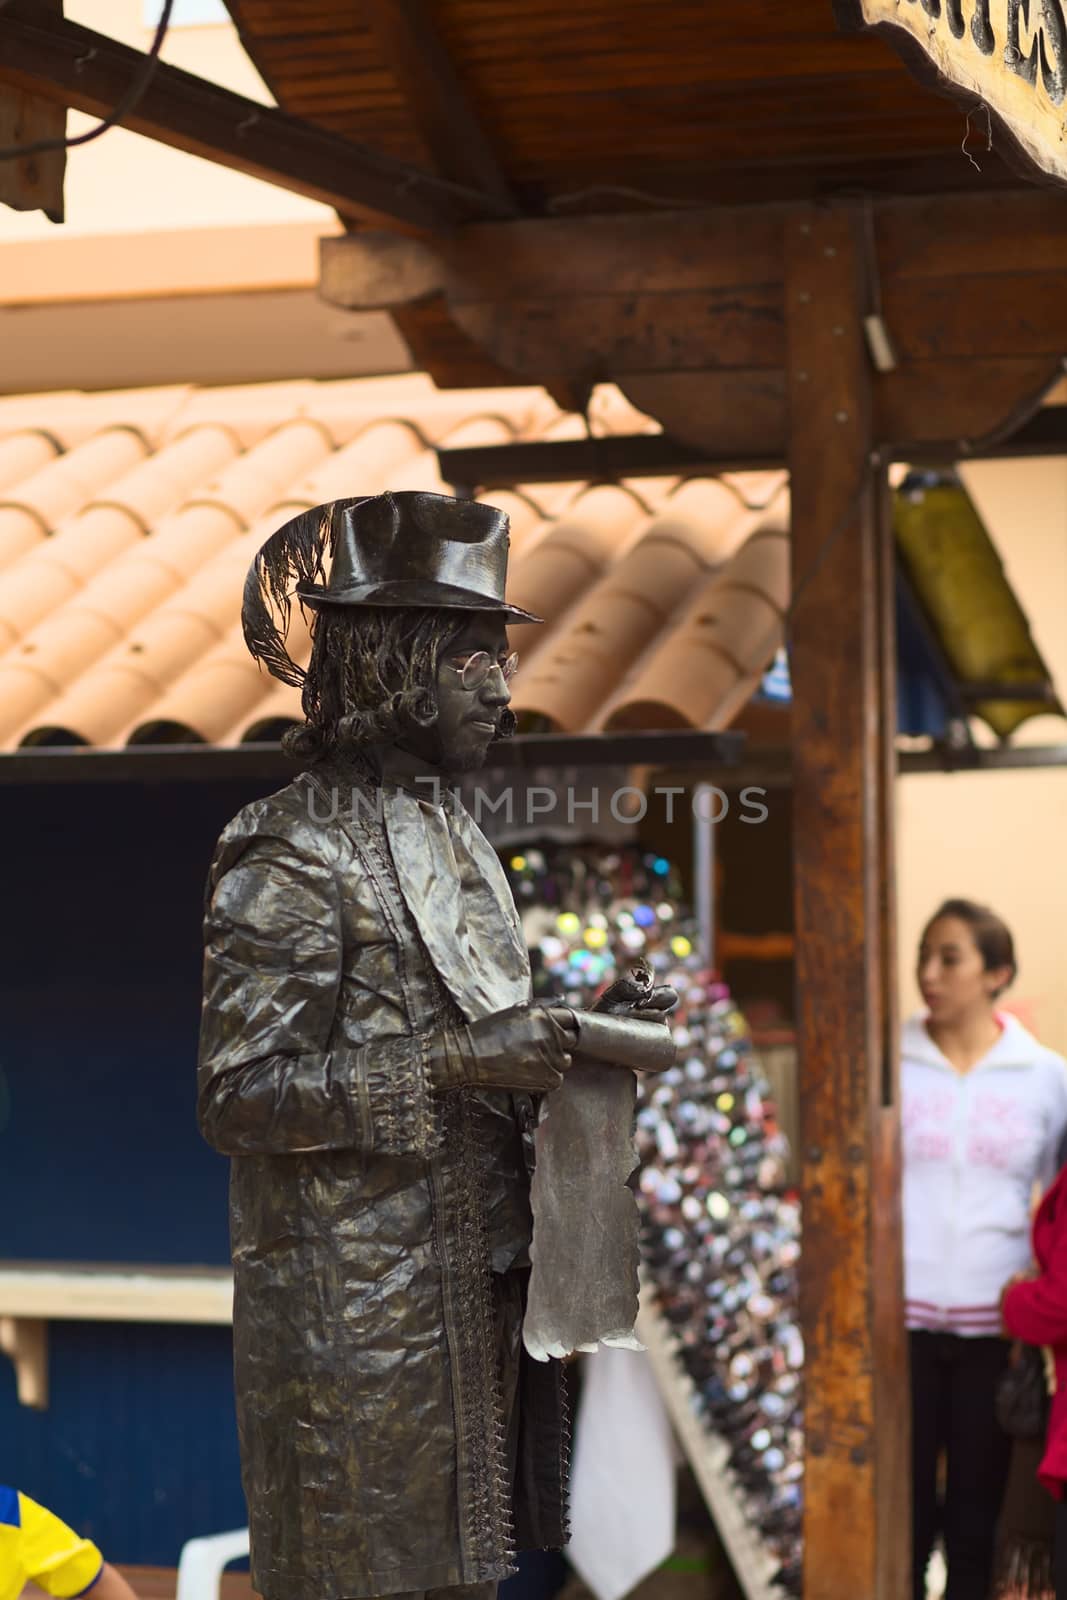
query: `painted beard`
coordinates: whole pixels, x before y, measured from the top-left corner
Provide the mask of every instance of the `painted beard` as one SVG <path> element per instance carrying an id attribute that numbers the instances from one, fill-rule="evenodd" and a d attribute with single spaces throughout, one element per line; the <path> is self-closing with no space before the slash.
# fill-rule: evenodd
<path id="1" fill-rule="evenodd" d="M 471 717 L 450 731 L 445 739 L 439 735 L 435 742 L 438 749 L 437 765 L 447 772 L 460 774 L 478 770 L 484 766 L 490 745 L 497 736 L 498 730 L 496 722 L 490 720 L 487 713 L 484 717 Z"/>
<path id="2" fill-rule="evenodd" d="M 464 690 L 455 674 L 438 680 L 437 693 L 438 719 L 429 733 L 435 753 L 432 759 L 445 771 L 463 773 L 476 770 L 484 765 L 490 745 L 498 735 L 505 708 L 504 704 L 489 704 L 479 692 Z"/>

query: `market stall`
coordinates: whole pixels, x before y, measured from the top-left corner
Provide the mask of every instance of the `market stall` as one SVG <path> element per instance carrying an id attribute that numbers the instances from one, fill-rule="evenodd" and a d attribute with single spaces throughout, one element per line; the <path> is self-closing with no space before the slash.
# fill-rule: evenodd
<path id="1" fill-rule="evenodd" d="M 805 1593 L 815 1600 L 898 1599 L 907 1591 L 907 1420 L 898 1398 L 907 1377 L 900 1285 L 899 1138 L 893 987 L 894 579 L 886 478 L 890 464 L 968 459 L 1030 422 L 1061 373 L 1067 342 L 1067 199 L 1032 186 L 1001 158 L 1024 156 L 1057 178 L 1064 26 L 1058 0 L 1027 21 L 1021 6 L 894 6 L 895 26 L 968 101 L 963 108 L 916 83 L 882 40 L 838 31 L 829 0 L 780 8 L 745 7 L 717 31 L 703 6 L 493 5 L 373 3 L 358 14 L 338 0 L 307 9 L 299 0 L 231 0 L 230 10 L 283 110 L 260 107 L 164 65 L 145 75 L 137 54 L 16 0 L 2 16 L 0 83 L 33 103 L 123 112 L 129 127 L 333 203 L 352 231 L 323 245 L 321 293 L 338 308 L 391 310 L 418 363 L 442 386 L 543 383 L 564 407 L 585 415 L 593 386 L 609 379 L 662 428 L 658 459 L 663 469 L 790 467 L 792 588 L 789 611 L 804 1258 L 799 1301 L 806 1362 Z M 626 474 L 627 445 L 575 439 L 585 475 Z M 37 170 L 16 195 L 16 204 L 48 204 Z M 847 20 L 883 25 L 891 9 L 867 0 Z M 492 482 L 492 468 L 467 465 L 471 489 Z"/>

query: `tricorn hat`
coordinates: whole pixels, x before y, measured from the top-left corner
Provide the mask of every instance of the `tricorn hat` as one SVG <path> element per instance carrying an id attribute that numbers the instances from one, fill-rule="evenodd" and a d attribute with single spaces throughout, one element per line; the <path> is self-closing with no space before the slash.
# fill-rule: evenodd
<path id="1" fill-rule="evenodd" d="M 507 622 L 537 622 L 542 619 L 507 603 L 504 596 L 509 539 L 507 515 L 496 507 L 416 490 L 340 500 L 303 512 L 280 528 L 259 551 L 246 579 L 242 615 L 244 635 L 251 653 L 281 680 L 300 685 L 304 675 L 287 654 L 284 642 L 293 591 L 304 606 L 317 610 L 339 607 L 420 607 L 497 612 Z"/>

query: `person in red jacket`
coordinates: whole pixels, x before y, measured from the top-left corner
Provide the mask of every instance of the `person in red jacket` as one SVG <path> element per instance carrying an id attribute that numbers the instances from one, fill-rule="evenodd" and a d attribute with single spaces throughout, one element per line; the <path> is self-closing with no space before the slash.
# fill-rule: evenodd
<path id="1" fill-rule="evenodd" d="M 1067 1414 L 1067 1170 L 1065 1166 L 1047 1192 L 1034 1218 L 1033 1250 L 1040 1271 L 1034 1278 L 1010 1281 L 1003 1292 L 1001 1305 L 1004 1327 L 1011 1336 L 1031 1345 L 1051 1347 L 1055 1364 L 1056 1390 L 1052 1403 L 1044 1455 L 1038 1469 L 1038 1479 L 1057 1501 L 1054 1564 L 1056 1600 L 1067 1600 Z"/>

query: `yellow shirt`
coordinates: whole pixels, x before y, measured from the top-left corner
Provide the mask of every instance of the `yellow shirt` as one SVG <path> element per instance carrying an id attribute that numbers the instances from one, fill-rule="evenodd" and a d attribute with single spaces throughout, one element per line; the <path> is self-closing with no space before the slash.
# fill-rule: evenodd
<path id="1" fill-rule="evenodd" d="M 90 1589 L 100 1575 L 103 1565 L 101 1553 L 91 1541 L 81 1538 L 50 1512 L 16 1490 L 0 1485 L 0 1600 L 17 1600 L 25 1584 L 30 1580 L 59 1600 L 73 1600 Z"/>

